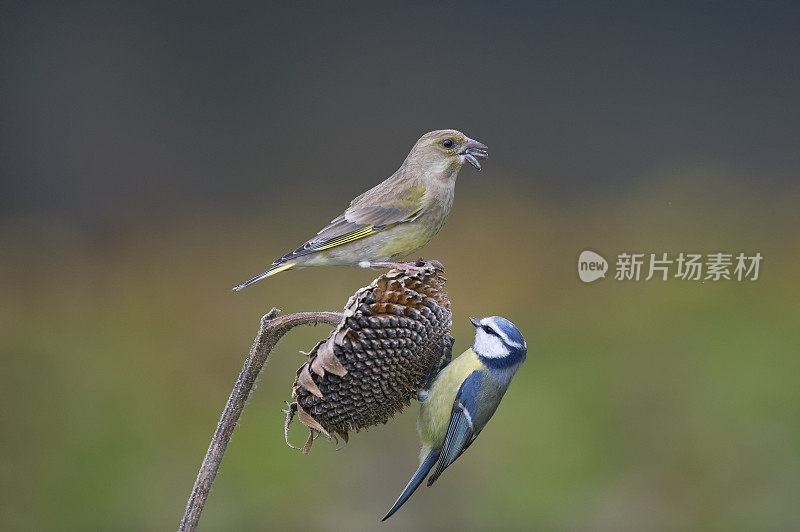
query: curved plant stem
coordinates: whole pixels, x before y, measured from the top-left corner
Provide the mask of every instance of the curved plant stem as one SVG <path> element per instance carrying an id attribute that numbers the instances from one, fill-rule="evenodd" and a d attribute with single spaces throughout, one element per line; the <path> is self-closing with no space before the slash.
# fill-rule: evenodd
<path id="1" fill-rule="evenodd" d="M 281 338 L 290 330 L 299 325 L 325 323 L 335 327 L 341 322 L 343 314 L 333 312 L 304 312 L 278 317 L 280 310 L 274 308 L 262 318 L 259 331 L 225 407 L 202 464 L 188 501 L 186 510 L 179 527 L 180 532 L 192 532 L 196 530 L 202 510 L 220 465 L 223 455 L 253 387 L 271 352 Z"/>

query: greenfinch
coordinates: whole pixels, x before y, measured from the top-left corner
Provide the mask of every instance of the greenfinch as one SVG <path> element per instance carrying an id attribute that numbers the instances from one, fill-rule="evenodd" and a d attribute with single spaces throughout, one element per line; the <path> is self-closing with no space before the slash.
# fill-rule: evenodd
<path id="1" fill-rule="evenodd" d="M 455 130 L 437 130 L 425 134 L 415 144 L 398 170 L 387 179 L 354 199 L 346 210 L 301 246 L 277 259 L 266 271 L 235 287 L 236 291 L 267 277 L 289 269 L 325 265 L 341 265 L 380 268 L 395 268 L 414 269 L 413 263 L 394 262 L 429 243 L 444 225 L 453 204 L 456 179 L 462 166 L 467 162 L 480 171 L 481 166 L 479 160 L 488 157 L 487 146 Z"/>

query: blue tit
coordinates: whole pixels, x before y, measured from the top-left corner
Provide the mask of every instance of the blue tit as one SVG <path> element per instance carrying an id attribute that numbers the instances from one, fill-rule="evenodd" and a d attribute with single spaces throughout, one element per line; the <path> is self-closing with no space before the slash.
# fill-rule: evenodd
<path id="1" fill-rule="evenodd" d="M 433 472 L 428 480 L 428 487 L 472 444 L 494 414 L 514 375 L 526 358 L 527 346 L 522 334 L 513 323 L 502 317 L 493 316 L 481 319 L 469 318 L 477 330 L 473 346 L 444 368 L 435 378 L 429 390 L 422 389 L 418 395 L 421 405 L 418 423 L 418 430 L 422 443 L 420 458 L 421 464 L 393 506 L 382 520 L 387 519 L 397 511 L 413 493 L 433 468 Z"/>

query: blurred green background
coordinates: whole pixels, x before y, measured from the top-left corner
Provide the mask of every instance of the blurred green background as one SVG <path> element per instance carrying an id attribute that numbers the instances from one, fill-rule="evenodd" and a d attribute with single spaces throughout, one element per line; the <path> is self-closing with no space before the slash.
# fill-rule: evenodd
<path id="1" fill-rule="evenodd" d="M 505 315 L 526 335 L 530 355 L 493 420 L 476 445 L 431 488 L 422 488 L 391 521 L 377 523 L 417 467 L 414 405 L 390 424 L 353 435 L 343 451 L 320 440 L 306 457 L 284 445 L 282 408 L 302 356 L 328 328 L 296 328 L 275 351 L 234 435 L 201 521 L 202 530 L 483 530 L 787 530 L 800 523 L 800 343 L 797 264 L 800 259 L 800 146 L 798 6 L 791 3 L 509 3 L 495 7 L 463 2 L 439 5 L 292 7 L 257 4 L 3 4 L 0 24 L 3 87 L 0 160 L 0 389 L 2 400 L 0 521 L 7 530 L 162 530 L 175 528 L 222 408 L 265 311 L 338 310 L 374 273 L 340 268 L 291 271 L 235 294 L 229 291 L 340 213 L 350 199 L 394 171 L 420 133 L 453 126 L 491 147 L 483 172 L 463 169 L 449 223 L 423 254 L 445 262 L 459 353 L 472 342 L 468 316 Z M 576 256 L 589 247 L 612 261 L 619 252 L 760 252 L 764 257 L 758 282 L 578 281 Z M 306 436 L 297 426 L 291 436 L 299 444 Z"/>

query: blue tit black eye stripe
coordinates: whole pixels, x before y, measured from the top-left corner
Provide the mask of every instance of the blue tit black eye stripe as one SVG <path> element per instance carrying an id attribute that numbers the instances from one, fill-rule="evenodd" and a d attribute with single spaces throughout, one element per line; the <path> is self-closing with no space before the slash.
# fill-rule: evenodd
<path id="1" fill-rule="evenodd" d="M 521 349 L 527 348 L 526 347 L 524 339 L 516 328 L 506 319 L 499 317 L 493 317 L 489 318 L 485 318 L 485 320 L 491 323 L 494 332 L 502 339 L 503 343 L 511 347 Z"/>

